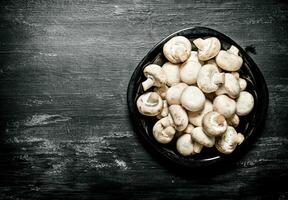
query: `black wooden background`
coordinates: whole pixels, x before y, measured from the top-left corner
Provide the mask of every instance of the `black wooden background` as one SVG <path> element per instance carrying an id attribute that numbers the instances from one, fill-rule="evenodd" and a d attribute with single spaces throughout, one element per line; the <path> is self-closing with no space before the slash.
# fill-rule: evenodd
<path id="1" fill-rule="evenodd" d="M 0 199 L 40 199 L 49 198 L 86 199 L 91 198 L 100 199 L 115 198 L 184 199 L 217 197 L 228 199 L 238 198 L 249 199 L 261 198 L 276 199 L 288 199 L 288 112 L 288 6 L 287 1 L 255 1 L 251 0 L 221 1 L 184 1 L 176 0 L 143 2 L 139 0 L 128 1 L 56 0 L 33 0 L 5 1 L 1 0 L 0 7 L 0 120 L 1 124 L 0 141 Z M 204 26 L 213 28 L 229 36 L 248 50 L 261 70 L 268 84 L 270 102 L 265 127 L 249 152 L 233 165 L 232 169 L 205 177 L 192 177 L 170 171 L 160 163 L 145 149 L 132 129 L 128 115 L 126 100 L 126 89 L 133 70 L 153 45 L 171 33 L 181 29 L 195 26 Z M 191 169 L 190 174 L 196 173 Z"/>

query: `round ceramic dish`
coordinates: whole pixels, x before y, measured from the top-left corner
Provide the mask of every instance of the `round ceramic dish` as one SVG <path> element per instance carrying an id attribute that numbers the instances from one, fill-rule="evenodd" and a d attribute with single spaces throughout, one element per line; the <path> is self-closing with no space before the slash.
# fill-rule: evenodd
<path id="1" fill-rule="evenodd" d="M 209 28 L 199 27 L 189 28 L 178 31 L 165 38 L 153 47 L 137 66 L 130 80 L 127 93 L 127 99 L 129 112 L 135 132 L 140 136 L 140 139 L 144 141 L 156 156 L 163 158 L 171 164 L 191 168 L 212 166 L 236 159 L 245 152 L 254 140 L 253 139 L 260 132 L 265 120 L 268 104 L 268 92 L 266 84 L 260 70 L 248 54 L 235 42 L 227 36 L 219 32 Z M 191 42 L 197 38 L 216 37 L 220 40 L 222 47 L 220 48 L 226 50 L 232 45 L 236 46 L 239 50 L 239 53 L 243 59 L 243 65 L 240 70 L 240 76 L 248 82 L 246 90 L 252 94 L 255 100 L 255 104 L 251 113 L 247 116 L 240 118 L 240 125 L 235 129 L 246 137 L 244 141 L 231 155 L 225 155 L 218 152 L 215 147 L 211 148 L 205 148 L 198 154 L 186 157 L 180 155 L 176 149 L 176 141 L 174 140 L 168 144 L 164 145 L 157 142 L 154 138 L 152 133 L 152 129 L 157 120 L 156 117 L 148 117 L 144 116 L 139 113 L 136 105 L 136 101 L 139 96 L 144 93 L 141 83 L 146 79 L 143 73 L 143 69 L 149 64 L 154 63 L 161 66 L 167 61 L 162 52 L 163 45 L 170 39 L 175 36 L 181 36 L 179 35 L 187 37 Z M 192 50 L 194 48 L 192 44 Z"/>

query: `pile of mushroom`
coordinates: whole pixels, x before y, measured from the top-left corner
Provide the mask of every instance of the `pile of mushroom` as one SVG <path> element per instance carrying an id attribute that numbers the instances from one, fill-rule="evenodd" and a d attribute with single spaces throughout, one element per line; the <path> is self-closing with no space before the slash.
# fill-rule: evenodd
<path id="1" fill-rule="evenodd" d="M 182 36 L 176 36 L 171 39 L 164 45 L 163 50 L 164 55 L 168 61 L 162 66 L 155 64 L 151 64 L 145 67 L 144 74 L 147 79 L 142 83 L 143 89 L 146 93 L 142 94 L 137 101 L 137 106 L 140 113 L 144 115 L 157 117 L 158 120 L 153 128 L 153 135 L 157 142 L 164 144 L 170 143 L 171 141 L 176 140 L 176 148 L 179 153 L 184 156 L 189 156 L 200 153 L 203 147 L 210 148 L 215 146 L 218 151 L 224 154 L 230 154 L 245 140 L 244 136 L 236 131 L 238 125 L 241 117 L 249 114 L 252 110 L 254 106 L 254 98 L 249 92 L 245 91 L 247 84 L 246 80 L 240 77 L 239 71 L 243 63 L 243 59 L 239 54 L 239 50 L 233 45 L 227 50 L 221 50 L 221 43 L 216 37 L 194 39 L 192 43 L 186 38 Z M 199 50 L 197 51 L 192 51 L 192 44 Z"/>

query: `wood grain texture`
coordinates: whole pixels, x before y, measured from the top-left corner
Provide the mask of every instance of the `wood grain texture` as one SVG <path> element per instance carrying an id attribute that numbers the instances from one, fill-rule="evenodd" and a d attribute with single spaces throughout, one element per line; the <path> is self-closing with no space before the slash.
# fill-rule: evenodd
<path id="1" fill-rule="evenodd" d="M 250 199 L 261 198 L 288 199 L 288 133 L 287 129 L 288 117 L 287 106 L 288 84 L 288 4 L 284 1 L 219 1 L 189 1 L 176 0 L 143 2 L 139 0 L 127 1 L 115 1 L 69 0 L 59 1 L 22 0 L 18 1 L 0 1 L 0 103 L 0 199 L 65 199 L 106 199 L 110 198 L 151 199 L 190 199 L 195 198 Z M 126 102 L 126 89 L 133 70 L 153 45 L 174 31 L 191 26 L 207 26 L 223 32 L 244 47 L 254 46 L 256 54 L 251 56 L 260 68 L 267 82 L 270 98 L 270 103 L 265 128 L 249 152 L 228 171 L 208 177 L 193 177 L 172 172 L 156 160 L 143 146 L 130 125 Z"/>

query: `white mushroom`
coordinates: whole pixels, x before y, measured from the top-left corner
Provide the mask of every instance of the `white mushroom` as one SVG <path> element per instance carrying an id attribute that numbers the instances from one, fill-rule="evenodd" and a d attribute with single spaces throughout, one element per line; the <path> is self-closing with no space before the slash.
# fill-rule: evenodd
<path id="1" fill-rule="evenodd" d="M 236 111 L 236 102 L 232 99 L 225 95 L 220 95 L 216 97 L 213 102 L 213 107 L 214 111 L 215 111 L 223 115 L 224 115 L 225 118 L 230 118 Z"/>
<path id="2" fill-rule="evenodd" d="M 244 116 L 249 114 L 252 110 L 254 106 L 254 99 L 252 95 L 249 92 L 245 91 L 241 91 L 236 103 L 236 114 L 240 116 Z"/>
<path id="3" fill-rule="evenodd" d="M 241 68 L 243 61 L 243 59 L 238 55 L 239 51 L 238 48 L 232 45 L 229 50 L 225 51 L 226 50 L 221 50 L 216 57 L 216 62 L 218 66 L 224 70 L 229 71 L 237 71 Z"/>
<path id="4" fill-rule="evenodd" d="M 240 133 L 237 134 L 236 130 L 233 127 L 229 126 L 228 125 L 226 132 L 216 140 L 215 146 L 218 150 L 219 151 L 224 154 L 229 154 L 231 153 L 235 150 L 236 146 L 241 144 L 244 140 L 244 136 Z"/>
<path id="5" fill-rule="evenodd" d="M 239 125 L 240 121 L 240 120 L 237 114 L 234 114 L 233 116 L 227 119 L 226 120 L 228 124 L 229 125 L 235 128 Z"/>
<path id="6" fill-rule="evenodd" d="M 166 95 L 168 88 L 166 85 L 164 85 L 160 87 L 156 87 L 152 90 L 157 93 L 161 96 L 162 99 L 166 99 Z"/>
<path id="7" fill-rule="evenodd" d="M 194 150 L 193 145 L 192 139 L 190 134 L 185 134 L 178 138 L 178 139 L 176 143 L 176 148 L 179 153 L 184 156 L 188 156 L 192 154 Z"/>
<path id="8" fill-rule="evenodd" d="M 144 91 L 145 91 L 152 87 L 152 86 L 156 86 L 159 87 L 165 84 L 166 82 L 166 77 L 162 69 L 159 65 L 153 64 L 149 64 L 151 65 L 146 66 L 144 70 L 144 74 L 147 78 L 146 81 L 142 82 L 142 84 Z"/>
<path id="9" fill-rule="evenodd" d="M 186 38 L 182 36 L 177 36 L 175 37 L 174 37 L 164 44 L 163 51 L 163 52 L 165 56 L 171 63 L 176 63 L 174 64 L 185 62 L 188 58 L 190 56 L 191 50 L 192 49 L 190 41 Z"/>
<path id="10" fill-rule="evenodd" d="M 168 116 L 169 112 L 168 108 L 168 104 L 166 100 L 163 100 L 163 106 L 161 111 L 159 115 L 157 115 L 157 118 L 160 119 Z"/>
<path id="11" fill-rule="evenodd" d="M 161 98 L 157 93 L 153 92 L 150 92 L 143 94 L 138 98 L 137 103 L 137 107 L 140 113 L 147 116 L 156 116 L 161 112 L 163 105 L 162 99 Z"/>
<path id="12" fill-rule="evenodd" d="M 192 141 L 193 145 L 193 150 L 192 154 L 200 153 L 203 147 L 203 145 L 195 141 Z M 195 128 L 192 124 L 188 124 L 188 125 L 184 131 L 182 132 L 185 134 L 191 134 L 194 128 Z"/>
<path id="13" fill-rule="evenodd" d="M 203 131 L 202 127 L 197 127 L 193 129 L 191 134 L 192 140 L 197 142 L 202 145 L 206 147 L 213 147 L 213 146 L 215 143 L 215 137 L 213 137 L 206 135 Z"/>
<path id="14" fill-rule="evenodd" d="M 183 91 L 188 85 L 185 83 L 179 83 L 175 84 L 168 89 L 166 95 L 166 99 L 169 105 L 176 104 L 181 104 L 180 99 Z"/>
<path id="15" fill-rule="evenodd" d="M 170 116 L 173 122 L 172 126 L 174 126 L 176 130 L 181 131 L 182 131 L 187 128 L 188 122 L 188 117 L 186 111 L 179 105 L 173 105 L 169 106 L 169 113 L 168 117 Z"/>
<path id="16" fill-rule="evenodd" d="M 194 86 L 187 86 L 182 93 L 180 101 L 182 106 L 189 111 L 198 111 L 203 109 L 205 102 L 205 96 L 202 91 L 198 88 Z"/>
<path id="17" fill-rule="evenodd" d="M 200 66 L 204 65 L 204 61 L 199 60 L 198 56 L 198 52 L 196 51 L 191 51 L 191 53 L 189 57 L 185 62 L 190 62 L 191 61 L 196 62 L 200 64 L 202 65 Z"/>
<path id="18" fill-rule="evenodd" d="M 218 89 L 219 85 L 219 84 L 224 82 L 224 73 L 219 73 L 218 69 L 215 65 L 209 64 L 205 64 L 207 65 L 202 66 L 198 74 L 197 83 L 198 86 L 203 92 L 208 93 L 214 92 Z"/>
<path id="19" fill-rule="evenodd" d="M 219 136 L 225 132 L 227 128 L 227 123 L 224 116 L 216 112 L 212 111 L 204 115 L 202 123 L 204 132 L 210 136 L 215 136 L 215 137 Z"/>
<path id="20" fill-rule="evenodd" d="M 194 125 L 197 126 L 202 126 L 202 120 L 204 115 L 209 112 L 213 110 L 212 102 L 211 101 L 206 99 L 204 106 L 205 107 L 201 110 L 196 112 L 190 112 L 189 110 L 188 114 L 189 122 Z"/>
<path id="21" fill-rule="evenodd" d="M 160 143 L 165 144 L 169 143 L 173 138 L 175 134 L 176 131 L 175 130 L 170 124 L 167 117 L 161 119 L 154 125 L 153 130 L 153 135 L 156 140 Z"/>
<path id="22" fill-rule="evenodd" d="M 162 67 L 162 69 L 164 73 L 166 76 L 166 83 L 168 86 L 172 86 L 173 84 L 181 82 L 180 81 L 180 74 L 179 65 L 170 63 L 168 62 L 166 62 Z"/>
<path id="23" fill-rule="evenodd" d="M 194 84 L 196 84 L 197 80 L 198 74 L 201 68 L 201 64 L 193 61 L 187 61 L 181 65 L 180 70 L 180 77 L 181 81 L 189 85 Z"/>
<path id="24" fill-rule="evenodd" d="M 239 78 L 238 82 L 240 87 L 240 91 L 244 91 L 246 89 L 247 85 L 247 81 L 245 79 L 241 78 Z"/>
<path id="25" fill-rule="evenodd" d="M 201 38 L 195 39 L 193 42 L 198 49 L 198 54 L 199 60 L 205 61 L 210 59 L 216 56 L 220 50 L 221 46 L 221 44 L 219 40 L 215 37 L 212 37 L 204 39 Z"/>
<path id="26" fill-rule="evenodd" d="M 220 86 L 216 92 L 215 91 L 216 95 L 227 94 L 228 94 L 229 97 L 233 98 L 237 98 L 240 92 L 240 88 L 239 83 L 235 76 L 229 73 L 225 73 L 225 77 L 224 84 Z"/>

